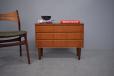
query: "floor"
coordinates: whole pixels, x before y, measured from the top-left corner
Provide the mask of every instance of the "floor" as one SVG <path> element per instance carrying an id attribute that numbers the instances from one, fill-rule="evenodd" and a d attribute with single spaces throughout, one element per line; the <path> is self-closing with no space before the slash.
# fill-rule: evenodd
<path id="1" fill-rule="evenodd" d="M 113 76 L 114 74 L 114 50 L 92 50 L 82 49 L 82 56 L 80 61 L 78 60 L 77 59 L 75 52 L 75 48 L 70 49 L 68 48 L 60 48 L 44 49 L 44 56 L 42 60 L 38 60 L 37 56 L 37 52 L 34 50 L 30 51 L 31 55 L 31 58 L 32 64 L 27 64 L 27 60 L 25 55 L 26 55 L 25 49 L 23 49 L 23 56 L 21 57 L 19 57 L 19 51 L 15 49 L 11 48 L 0 48 L 0 76 Z"/>

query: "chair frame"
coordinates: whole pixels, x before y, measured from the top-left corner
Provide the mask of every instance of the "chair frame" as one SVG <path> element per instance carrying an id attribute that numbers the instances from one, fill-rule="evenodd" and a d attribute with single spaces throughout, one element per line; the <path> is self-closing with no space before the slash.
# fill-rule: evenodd
<path id="1" fill-rule="evenodd" d="M 16 36 L 16 38 L 10 39 L 0 40 L 0 48 L 4 47 L 15 46 L 19 45 L 20 51 L 20 56 L 22 56 L 22 45 L 25 45 L 26 46 L 26 50 L 28 62 L 28 64 L 32 63 L 30 62 L 30 58 L 28 46 L 27 33 L 26 31 L 26 33 Z M 3 14 L 2 12 L 0 15 L 0 21 L 12 21 L 17 22 L 18 28 L 19 33 L 21 30 L 21 26 L 19 14 L 17 9 L 16 11 L 11 12 Z M 9 37 L 0 37 L 1 38 L 11 38 Z M 9 43 L 9 42 L 13 42 L 14 43 Z M 24 40 L 21 39 L 22 37 L 23 39 Z M 12 36 L 11 35 L 11 37 L 12 37 Z M 14 37 L 15 37 L 15 36 L 14 35 Z"/>

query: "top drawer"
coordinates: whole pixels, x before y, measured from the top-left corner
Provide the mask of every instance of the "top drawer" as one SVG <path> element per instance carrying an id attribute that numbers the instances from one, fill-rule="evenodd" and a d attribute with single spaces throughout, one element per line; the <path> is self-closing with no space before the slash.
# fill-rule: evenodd
<path id="1" fill-rule="evenodd" d="M 72 33 L 77 32 L 75 33 L 79 32 L 80 33 L 84 31 L 83 29 L 83 25 L 75 26 L 74 25 L 72 26 L 73 25 L 67 26 L 53 26 L 55 25 L 51 26 L 45 26 L 41 25 L 43 26 L 36 25 L 35 27 L 35 31 L 41 33 L 42 32 L 46 33 L 47 31 L 48 33 L 51 32 L 49 33 L 54 32 L 52 33 L 57 32 L 74 32 Z"/>

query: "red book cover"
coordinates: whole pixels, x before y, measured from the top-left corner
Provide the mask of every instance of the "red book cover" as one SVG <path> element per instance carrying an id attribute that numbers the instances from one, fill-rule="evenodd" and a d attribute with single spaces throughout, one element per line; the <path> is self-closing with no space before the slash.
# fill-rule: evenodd
<path id="1" fill-rule="evenodd" d="M 80 20 L 61 20 L 60 23 L 75 23 L 80 24 Z"/>

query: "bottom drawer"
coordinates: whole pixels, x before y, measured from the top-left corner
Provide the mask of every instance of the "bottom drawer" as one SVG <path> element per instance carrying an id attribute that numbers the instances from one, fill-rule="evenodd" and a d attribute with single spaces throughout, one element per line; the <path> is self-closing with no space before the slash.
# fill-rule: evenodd
<path id="1" fill-rule="evenodd" d="M 83 41 L 81 40 L 37 40 L 36 43 L 36 47 L 40 48 L 45 47 L 78 47 L 82 48 L 83 46 Z"/>

